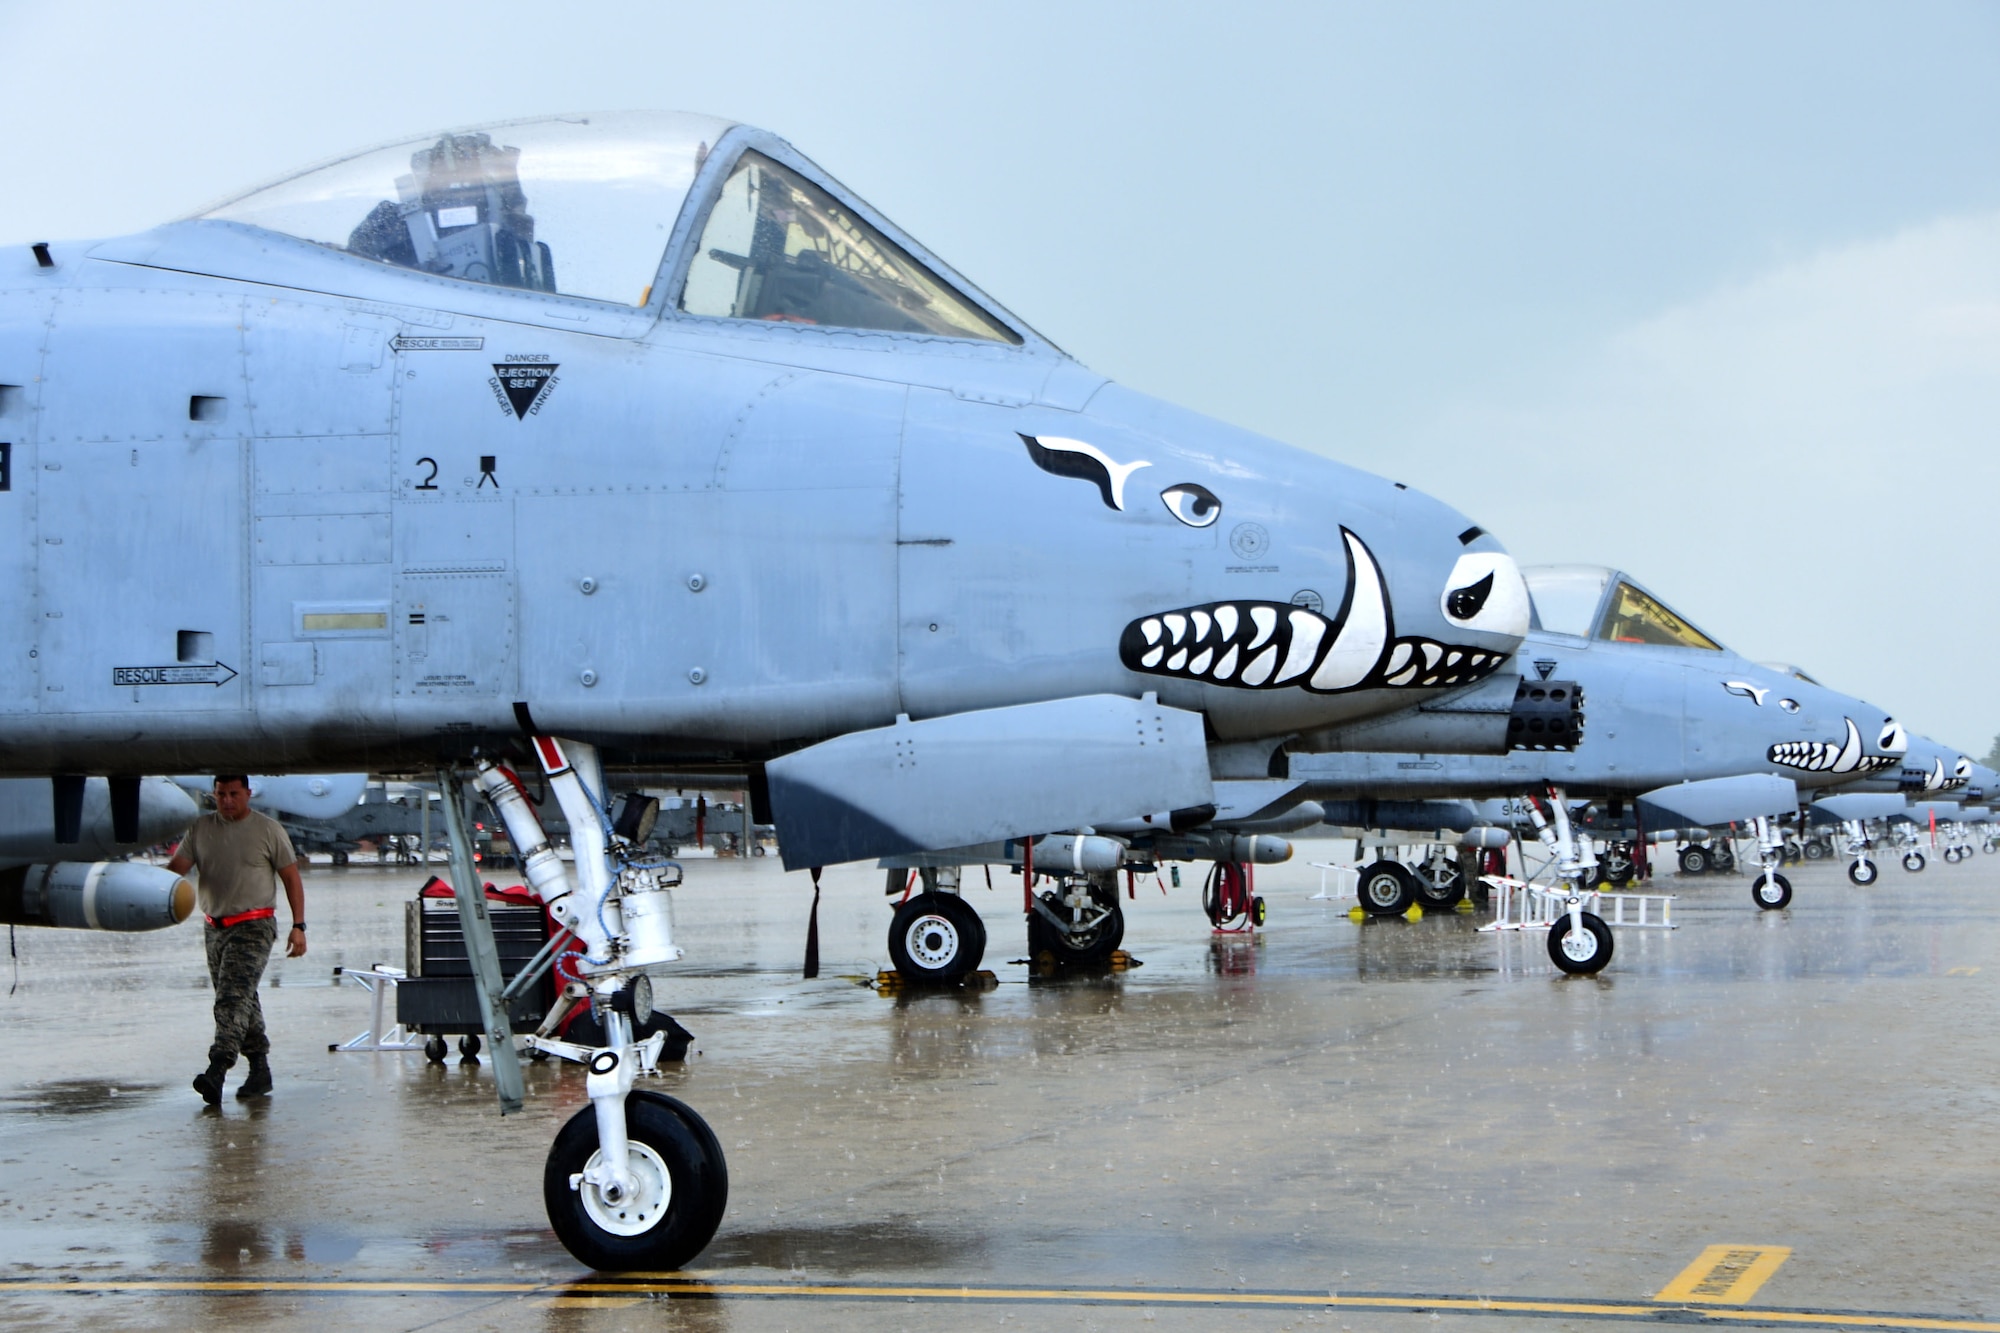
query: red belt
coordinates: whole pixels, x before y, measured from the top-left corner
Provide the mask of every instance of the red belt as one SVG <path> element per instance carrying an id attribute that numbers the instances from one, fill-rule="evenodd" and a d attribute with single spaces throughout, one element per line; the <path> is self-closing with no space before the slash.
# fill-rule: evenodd
<path id="1" fill-rule="evenodd" d="M 248 921 L 273 918 L 275 914 L 275 907 L 265 907 L 223 917 L 205 916 L 205 920 L 208 926 L 226 929 Z"/>

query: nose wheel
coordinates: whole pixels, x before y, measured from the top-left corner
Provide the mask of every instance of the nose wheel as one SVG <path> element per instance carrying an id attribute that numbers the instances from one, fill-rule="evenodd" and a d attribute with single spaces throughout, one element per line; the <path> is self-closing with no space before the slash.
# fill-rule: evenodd
<path id="1" fill-rule="evenodd" d="M 551 1226 L 564 1247 L 581 1263 L 602 1271 L 677 1270 L 693 1259 L 709 1242 L 719 1225 L 727 1203 L 728 1179 L 722 1148 L 705 1121 L 677 1099 L 647 1091 L 632 1091 L 624 1101 L 631 1189 L 619 1192 L 588 1179 L 601 1161 L 596 1108 L 587 1106 L 568 1121 L 555 1139 L 544 1170 L 544 1200 Z"/>
<path id="2" fill-rule="evenodd" d="M 1787 906 L 1792 898 L 1792 889 L 1786 877 L 1774 871 L 1764 871 L 1754 881 L 1751 889 L 1753 900 L 1761 910 L 1778 910 Z"/>
<path id="3" fill-rule="evenodd" d="M 1569 913 L 1562 914 L 1551 924 L 1548 935 L 1548 949 L 1551 959 L 1561 971 L 1574 975 L 1589 975 L 1602 970 L 1611 960 L 1614 947 L 1612 932 L 1606 923 L 1592 912 L 1578 912 L 1574 921 Z"/>

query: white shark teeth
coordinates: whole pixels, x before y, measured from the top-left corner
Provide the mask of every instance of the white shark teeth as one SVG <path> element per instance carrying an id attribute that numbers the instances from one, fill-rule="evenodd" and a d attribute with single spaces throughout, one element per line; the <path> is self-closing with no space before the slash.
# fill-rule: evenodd
<path id="1" fill-rule="evenodd" d="M 1809 772 L 1851 773 L 1863 768 L 1864 764 L 1873 763 L 1862 756 L 1858 729 L 1850 717 L 1845 721 L 1845 738 L 1841 742 L 1796 741 L 1773 744 L 1767 753 L 1771 762 Z M 1881 766 L 1886 767 L 1891 760 L 1885 757 Z"/>
<path id="2" fill-rule="evenodd" d="M 1490 674 L 1508 660 L 1504 655 L 1465 645 L 1395 635 L 1385 577 L 1365 543 L 1345 528 L 1340 529 L 1349 564 L 1346 603 L 1336 620 L 1299 604 L 1247 600 L 1219 602 L 1146 616 L 1127 625 L 1119 645 L 1120 659 L 1128 669 L 1251 689 L 1298 687 L 1321 694 L 1368 688 L 1447 687 L 1470 683 Z"/>

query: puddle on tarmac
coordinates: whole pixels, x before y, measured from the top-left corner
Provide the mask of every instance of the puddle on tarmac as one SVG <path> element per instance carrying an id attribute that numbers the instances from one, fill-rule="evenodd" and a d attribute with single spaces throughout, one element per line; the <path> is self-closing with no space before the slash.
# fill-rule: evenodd
<path id="1" fill-rule="evenodd" d="M 910 1268 L 951 1272 L 961 1265 L 980 1263 L 987 1256 L 988 1240 L 983 1235 L 925 1226 L 919 1222 L 885 1219 L 861 1224 L 740 1229 L 725 1227 L 702 1255 L 703 1267 L 752 1267 L 782 1271 L 811 1270 L 845 1275 L 859 1272 Z"/>
<path id="2" fill-rule="evenodd" d="M 159 1084 L 108 1081 L 95 1079 L 72 1079 L 30 1084 L 0 1099 L 0 1111 L 33 1115 L 78 1115 L 140 1105 L 157 1096 L 163 1090 Z"/>

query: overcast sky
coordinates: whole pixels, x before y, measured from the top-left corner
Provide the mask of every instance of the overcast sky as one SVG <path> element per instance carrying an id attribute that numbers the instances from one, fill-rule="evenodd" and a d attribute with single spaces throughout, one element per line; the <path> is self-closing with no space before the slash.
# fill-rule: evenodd
<path id="1" fill-rule="evenodd" d="M 1992 591 L 2000 465 L 2000 6 L 1989 4 L 1104 4 L 1079 3 L 643 4 L 119 4 L 0 0 L 0 115 L 11 127 L 0 239 L 113 235 L 142 228 L 299 164 L 431 128 L 563 109 L 701 109 L 780 132 L 1082 361 L 1131 385 L 1416 485 L 1464 508 L 1526 560 L 1620 564 L 1726 643 L 1758 658 L 1785 658 L 1978 755 L 2000 729 L 2000 621 Z"/>

